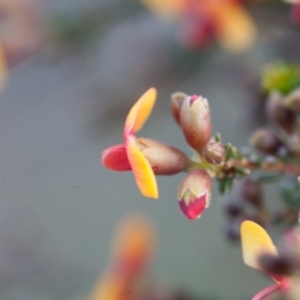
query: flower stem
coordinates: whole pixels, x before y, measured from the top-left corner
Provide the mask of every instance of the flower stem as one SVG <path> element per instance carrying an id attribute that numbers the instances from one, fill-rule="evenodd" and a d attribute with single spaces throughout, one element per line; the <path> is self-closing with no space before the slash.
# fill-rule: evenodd
<path id="1" fill-rule="evenodd" d="M 270 298 L 265 298 L 269 296 L 274 292 L 280 289 L 280 286 L 277 284 L 274 285 L 270 286 L 266 288 L 265 288 L 258 293 L 252 298 L 250 299 L 253 300 L 261 300 L 265 299 L 266 300 Z"/>

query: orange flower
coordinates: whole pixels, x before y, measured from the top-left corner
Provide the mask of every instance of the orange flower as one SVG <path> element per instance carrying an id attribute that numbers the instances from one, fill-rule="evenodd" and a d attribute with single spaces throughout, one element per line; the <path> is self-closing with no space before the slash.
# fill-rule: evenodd
<path id="1" fill-rule="evenodd" d="M 253 268 L 257 269 L 266 273 L 269 273 L 262 268 L 259 262 L 260 255 L 269 254 L 276 257 L 279 256 L 276 248 L 267 232 L 259 225 L 252 221 L 247 220 L 241 223 L 241 235 L 242 245 L 243 259 L 245 264 Z M 264 297 L 270 296 L 277 291 L 280 290 L 284 292 L 288 290 L 290 283 L 290 278 L 287 276 L 273 274 L 269 274 L 276 284 L 268 287 L 264 289 L 255 295 L 252 299 L 253 300 L 267 299 Z"/>
<path id="2" fill-rule="evenodd" d="M 243 51 L 249 48 L 254 41 L 256 35 L 256 31 L 254 23 L 251 17 L 241 4 L 239 0 L 140 0 L 143 4 L 160 17 L 169 20 L 181 21 L 187 18 L 193 18 L 193 26 L 189 23 L 188 31 L 186 35 L 192 38 L 200 38 L 199 45 L 203 44 L 203 41 L 207 40 L 207 35 L 215 35 L 220 44 L 226 49 L 233 52 Z M 195 41 L 190 41 L 191 45 L 195 44 Z M 205 20 L 205 22 L 200 22 L 201 20 Z"/>
<path id="3" fill-rule="evenodd" d="M 108 168 L 119 171 L 132 170 L 137 184 L 140 191 L 144 196 L 157 199 L 158 197 L 158 189 L 154 173 L 149 162 L 143 153 L 139 148 L 137 139 L 135 133 L 141 129 L 151 112 L 155 102 L 157 93 L 155 88 L 151 88 L 145 93 L 144 93 L 131 109 L 126 119 L 124 129 L 124 139 L 125 143 L 122 145 L 117 145 L 107 149 L 102 152 L 102 164 Z"/>
<path id="4" fill-rule="evenodd" d="M 124 300 L 135 299 L 136 290 L 139 279 L 143 274 L 146 265 L 152 255 L 155 240 L 154 236 L 153 227 L 150 221 L 144 217 L 135 216 L 133 217 L 128 217 L 119 224 L 113 243 L 112 256 L 112 260 L 111 264 L 101 277 L 99 281 L 96 285 L 91 294 L 89 300 Z"/>

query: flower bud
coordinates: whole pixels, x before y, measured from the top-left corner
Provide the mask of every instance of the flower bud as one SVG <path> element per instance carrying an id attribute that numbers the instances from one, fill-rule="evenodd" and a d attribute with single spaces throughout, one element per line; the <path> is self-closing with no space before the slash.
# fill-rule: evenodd
<path id="1" fill-rule="evenodd" d="M 203 98 L 204 97 L 194 95 L 194 96 L 185 99 L 182 105 L 180 112 L 180 123 L 185 137 L 190 146 L 194 149 L 199 151 L 203 149 L 208 142 L 210 138 L 211 134 L 211 125 L 209 105 L 207 99 Z"/>
<path id="2" fill-rule="evenodd" d="M 281 95 L 277 92 L 272 92 L 268 98 L 267 100 L 266 107 L 266 113 L 271 122 L 275 123 L 274 124 L 282 129 L 287 132 L 290 133 L 294 130 L 296 123 L 296 117 L 294 113 L 283 106 L 283 99 Z"/>
<path id="3" fill-rule="evenodd" d="M 300 88 L 297 88 L 284 98 L 283 103 L 282 103 L 284 107 L 296 113 L 300 113 Z"/>
<path id="4" fill-rule="evenodd" d="M 171 95 L 171 111 L 174 118 L 176 122 L 180 125 L 180 111 L 182 104 L 185 99 L 189 97 L 190 96 L 186 94 L 181 92 L 176 92 Z"/>
<path id="5" fill-rule="evenodd" d="M 155 174 L 160 175 L 170 175 L 175 174 L 184 170 L 188 162 L 188 158 L 184 153 L 177 149 L 171 146 L 149 139 L 141 138 L 137 139 L 139 149 L 140 149 L 150 164 Z"/>
<path id="6" fill-rule="evenodd" d="M 241 194 L 244 200 L 256 207 L 259 208 L 262 206 L 262 189 L 258 182 L 255 181 L 249 177 L 247 177 L 242 180 L 240 188 Z"/>
<path id="7" fill-rule="evenodd" d="M 260 128 L 254 132 L 250 138 L 249 143 L 259 151 L 265 154 L 270 155 L 275 154 L 282 145 L 282 143 L 272 130 L 265 128 Z"/>
<path id="8" fill-rule="evenodd" d="M 243 211 L 240 205 L 234 202 L 231 199 L 229 200 L 223 204 L 223 209 L 226 214 L 231 218 L 235 218 L 240 215 L 243 214 Z"/>
<path id="9" fill-rule="evenodd" d="M 188 219 L 193 220 L 200 217 L 205 208 L 206 208 L 210 205 L 211 185 L 211 178 L 207 172 L 203 170 L 195 170 L 188 173 L 181 183 L 178 190 L 177 197 L 181 211 L 183 212 Z"/>
<path id="10" fill-rule="evenodd" d="M 220 164 L 225 161 L 226 152 L 225 147 L 219 142 L 209 142 L 205 147 L 202 153 L 206 161 L 212 164 L 217 165 L 215 164 Z"/>

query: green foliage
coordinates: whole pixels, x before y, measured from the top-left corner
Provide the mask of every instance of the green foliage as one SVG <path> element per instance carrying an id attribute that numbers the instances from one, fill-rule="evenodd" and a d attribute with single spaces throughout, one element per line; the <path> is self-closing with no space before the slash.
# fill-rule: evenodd
<path id="1" fill-rule="evenodd" d="M 284 95 L 288 94 L 296 88 L 300 86 L 300 67 L 293 64 L 282 62 L 276 62 L 267 66 L 264 71 L 262 75 L 262 87 L 265 92 L 268 93 L 275 90 L 279 92 Z"/>

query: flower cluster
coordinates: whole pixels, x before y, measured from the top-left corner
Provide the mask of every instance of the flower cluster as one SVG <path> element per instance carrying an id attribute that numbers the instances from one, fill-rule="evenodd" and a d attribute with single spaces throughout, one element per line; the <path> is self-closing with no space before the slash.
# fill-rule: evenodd
<path id="1" fill-rule="evenodd" d="M 267 274 L 277 283 L 264 289 L 255 295 L 251 300 L 256 300 L 269 299 L 276 294 L 283 294 L 291 296 L 291 299 L 299 299 L 299 294 L 295 297 L 297 290 L 299 291 L 300 273 L 300 228 L 298 227 L 287 232 L 283 237 L 283 241 L 281 246 L 278 250 L 274 245 L 271 239 L 265 230 L 259 225 L 254 222 L 247 220 L 242 223 L 241 227 L 242 249 L 244 263 L 251 267 L 262 271 Z"/>
<path id="2" fill-rule="evenodd" d="M 242 51 L 249 48 L 255 40 L 256 32 L 254 22 L 245 8 L 241 0 L 155 0 L 140 0 L 144 5 L 161 18 L 177 22 L 179 29 L 179 36 L 182 43 L 188 47 L 194 49 L 200 49 L 209 44 L 215 38 L 226 49 L 233 52 Z"/>
<path id="3" fill-rule="evenodd" d="M 205 170 L 205 166 L 208 167 L 220 164 L 224 161 L 225 151 L 221 143 L 211 140 L 211 127 L 209 106 L 208 101 L 200 96 L 191 96 L 181 93 L 176 93 L 171 96 L 171 109 L 176 121 L 180 124 L 184 135 L 188 144 L 194 149 L 197 156 L 194 158 L 189 158 L 181 151 L 171 146 L 149 139 L 136 137 L 135 133 L 140 130 L 150 113 L 154 104 L 156 97 L 156 90 L 152 87 L 137 101 L 130 111 L 125 121 L 124 134 L 124 144 L 114 146 L 107 149 L 102 152 L 102 164 L 108 168 L 117 171 L 132 171 L 139 189 L 144 196 L 152 198 L 158 198 L 158 190 L 155 175 L 166 175 L 175 174 L 182 171 L 187 171 L 188 173 L 181 183 L 178 190 L 178 195 L 179 205 L 183 213 L 190 219 L 194 219 L 200 216 L 204 209 L 209 206 L 211 187 L 211 175 Z"/>

